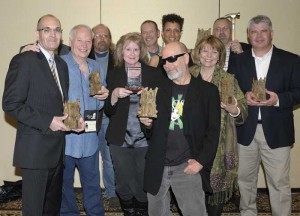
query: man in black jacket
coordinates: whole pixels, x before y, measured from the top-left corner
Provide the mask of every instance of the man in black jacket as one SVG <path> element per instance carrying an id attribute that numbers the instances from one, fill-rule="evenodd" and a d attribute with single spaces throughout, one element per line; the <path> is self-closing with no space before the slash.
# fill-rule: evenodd
<path id="1" fill-rule="evenodd" d="M 300 60 L 299 56 L 277 48 L 272 44 L 273 34 L 272 23 L 268 16 L 259 15 L 250 20 L 248 26 L 248 38 L 253 48 L 234 57 L 229 69 L 230 72 L 234 73 L 241 89 L 245 94 L 248 105 L 248 117 L 245 123 L 237 128 L 237 134 L 239 146 L 239 159 L 238 182 L 241 196 L 240 207 L 241 215 L 257 215 L 256 201 L 258 173 L 261 161 L 263 164 L 270 197 L 272 215 L 291 215 L 291 192 L 289 175 L 290 165 L 290 150 L 295 141 L 295 137 L 293 111 L 293 106 L 298 105 L 300 101 Z M 253 80 L 266 79 L 266 93 L 267 99 L 264 101 L 256 101 L 252 86 Z"/>
<path id="2" fill-rule="evenodd" d="M 167 216 L 172 215 L 169 204 L 170 200 L 168 190 L 171 186 L 183 215 L 206 215 L 205 198 L 204 191 L 212 191 L 210 184 L 210 172 L 216 152 L 217 148 L 220 129 L 220 100 L 218 91 L 216 86 L 212 84 L 191 76 L 188 67 L 189 57 L 185 45 L 179 42 L 171 42 L 165 46 L 162 52 L 162 63 L 169 79 L 166 78 L 159 87 L 157 95 L 157 104 L 158 116 L 156 120 L 148 118 L 140 118 L 140 121 L 145 125 L 144 132 L 150 136 L 150 143 L 146 157 L 146 162 L 144 180 L 144 190 L 147 191 L 148 203 L 149 203 L 148 210 L 150 216 Z"/>
<path id="3" fill-rule="evenodd" d="M 234 55 L 242 53 L 242 52 L 251 48 L 251 45 L 244 43 L 240 42 L 236 39 L 233 40 L 232 35 L 232 22 L 226 18 L 223 17 L 216 19 L 213 25 L 213 35 L 218 38 L 222 41 L 226 49 L 226 57 L 224 66 L 223 70 L 227 71 L 230 60 Z"/>

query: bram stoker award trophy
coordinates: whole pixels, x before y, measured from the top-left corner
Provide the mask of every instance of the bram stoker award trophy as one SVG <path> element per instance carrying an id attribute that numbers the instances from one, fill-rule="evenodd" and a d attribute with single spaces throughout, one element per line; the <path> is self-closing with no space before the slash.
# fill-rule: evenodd
<path id="1" fill-rule="evenodd" d="M 221 80 L 220 85 L 220 97 L 222 102 L 226 105 L 234 105 L 235 102 L 234 97 L 234 88 L 233 90 L 234 84 L 234 76 L 227 76 L 227 77 Z"/>
<path id="2" fill-rule="evenodd" d="M 131 91 L 136 94 L 136 93 L 142 89 L 142 82 L 141 71 L 141 67 L 128 67 L 126 68 L 127 74 L 127 83 L 125 87 L 127 89 Z"/>
<path id="3" fill-rule="evenodd" d="M 78 100 L 74 102 L 66 102 L 64 105 L 64 115 L 66 114 L 69 116 L 64 120 L 64 124 L 71 129 L 75 129 L 79 128 L 80 110 L 80 101 Z"/>
<path id="4" fill-rule="evenodd" d="M 259 80 L 255 80 L 253 79 L 252 87 L 252 91 L 254 95 L 254 100 L 257 102 L 261 102 L 266 100 L 265 86 L 266 82 L 266 78 L 262 79 L 261 77 Z"/>
<path id="5" fill-rule="evenodd" d="M 145 90 L 142 91 L 140 101 L 140 106 L 138 112 L 138 116 L 140 117 L 157 118 L 156 101 L 156 95 L 158 90 L 157 86 L 153 91 L 153 89 Z"/>
<path id="6" fill-rule="evenodd" d="M 89 77 L 90 85 L 90 96 L 93 96 L 99 94 L 98 92 L 100 91 L 102 86 L 100 72 L 96 71 L 94 72 L 92 72 Z"/>

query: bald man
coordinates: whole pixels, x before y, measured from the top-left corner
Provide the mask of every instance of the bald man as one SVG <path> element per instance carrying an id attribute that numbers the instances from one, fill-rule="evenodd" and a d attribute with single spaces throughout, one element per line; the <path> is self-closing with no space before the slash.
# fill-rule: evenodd
<path id="1" fill-rule="evenodd" d="M 205 195 L 204 190 L 208 191 L 212 191 L 210 184 L 210 172 L 216 152 L 217 148 L 220 129 L 220 101 L 217 88 L 212 84 L 191 76 L 188 68 L 189 58 L 186 47 L 183 43 L 177 42 L 171 42 L 166 45 L 162 52 L 162 63 L 168 77 L 164 80 L 159 88 L 157 95 L 157 104 L 158 116 L 156 120 L 148 118 L 139 118 L 143 124 L 145 133 L 151 136 L 151 141 L 146 158 L 145 174 L 144 179 L 144 188 L 147 194 L 149 204 L 148 211 L 150 216 L 171 216 L 170 206 L 170 197 L 168 191 L 171 186 L 175 195 L 180 209 L 184 215 L 207 215 L 205 204 Z"/>
<path id="2" fill-rule="evenodd" d="M 22 215 L 25 216 L 59 215 L 62 191 L 63 166 L 63 162 L 65 143 L 65 131 L 71 130 L 62 123 L 66 116 L 63 116 L 63 101 L 68 99 L 68 88 L 69 81 L 67 65 L 55 52 L 59 46 L 62 35 L 61 22 L 54 16 L 49 14 L 41 17 L 38 21 L 36 31 L 36 35 L 40 52 L 29 51 L 16 55 L 12 60 L 7 74 L 3 96 L 3 110 L 18 121 L 18 125 L 14 153 L 13 165 L 22 169 Z M 51 67 L 50 61 L 56 67 Z"/>

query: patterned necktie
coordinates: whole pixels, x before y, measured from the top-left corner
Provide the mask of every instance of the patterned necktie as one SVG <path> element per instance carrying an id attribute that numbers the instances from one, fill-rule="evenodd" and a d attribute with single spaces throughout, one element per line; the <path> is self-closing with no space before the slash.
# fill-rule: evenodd
<path id="1" fill-rule="evenodd" d="M 56 83 L 56 84 L 60 91 L 62 96 L 62 100 L 63 99 L 63 95 L 60 87 L 59 82 L 56 71 L 56 67 L 55 63 L 54 58 L 52 55 L 49 60 L 49 64 L 51 72 Z"/>

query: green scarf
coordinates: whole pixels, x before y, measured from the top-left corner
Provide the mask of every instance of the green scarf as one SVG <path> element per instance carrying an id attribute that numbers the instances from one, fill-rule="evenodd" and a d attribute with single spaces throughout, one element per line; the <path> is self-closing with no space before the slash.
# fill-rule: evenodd
<path id="1" fill-rule="evenodd" d="M 220 203 L 224 203 L 228 202 L 231 197 L 238 187 L 237 181 L 238 161 L 238 151 L 236 131 L 236 125 L 244 123 L 247 116 L 247 103 L 243 93 L 240 89 L 235 78 L 234 83 L 234 95 L 237 100 L 241 113 L 237 118 L 232 117 L 226 110 L 222 109 L 221 112 L 221 128 L 220 132 L 219 143 L 216 155 L 211 172 L 210 178 L 211 186 L 213 190 L 213 194 L 209 198 L 208 203 L 211 205 L 215 205 Z M 216 67 L 213 74 L 211 82 L 215 85 L 220 89 L 220 84 L 222 79 L 226 78 L 233 75 L 226 72 L 223 69 Z M 197 65 L 190 68 L 190 72 L 193 76 L 197 77 L 200 73 L 201 68 Z"/>

